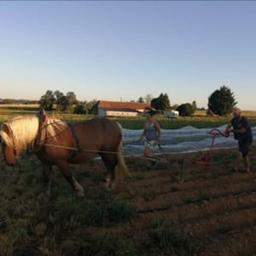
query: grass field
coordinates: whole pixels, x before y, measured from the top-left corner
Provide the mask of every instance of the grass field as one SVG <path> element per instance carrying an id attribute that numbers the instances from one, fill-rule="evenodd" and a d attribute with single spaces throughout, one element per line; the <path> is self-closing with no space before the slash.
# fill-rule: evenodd
<path id="1" fill-rule="evenodd" d="M 105 176 L 104 167 L 101 161 L 92 161 L 80 166 L 71 166 L 71 170 L 85 189 L 85 198 L 77 198 L 73 193 L 70 187 L 55 167 L 53 171 L 53 189 L 51 198 L 46 195 L 46 187 L 42 180 L 42 166 L 36 157 L 32 155 L 23 155 L 15 167 L 9 167 L 4 162 L 0 151 L 0 256 L 147 256 L 228 256 L 255 255 L 256 247 L 256 167 L 255 148 L 251 154 L 252 164 L 252 173 L 232 173 L 233 162 L 235 158 L 235 151 L 215 151 L 211 164 L 207 166 L 195 164 L 192 160 L 202 153 L 186 155 L 162 156 L 162 160 L 150 169 L 145 159 L 137 157 L 130 157 L 126 159 L 127 163 L 132 175 L 121 185 L 111 192 L 106 191 L 104 180 Z M 157 117 L 163 128 L 176 128 L 188 125 L 199 127 L 211 127 L 218 126 L 227 122 L 228 118 L 208 117 L 197 113 L 195 117 L 173 120 Z M 121 118 L 117 119 L 125 128 L 138 129 L 143 127 L 144 118 Z M 33 114 L 35 110 L 8 109 L 0 109 L 0 115 L 2 122 L 16 115 L 26 113 Z M 71 121 L 85 120 L 93 116 L 52 113 L 56 117 Z M 252 122 L 256 124 L 254 115 L 248 113 Z"/>
<path id="2" fill-rule="evenodd" d="M 192 126 L 198 128 L 205 128 L 218 127 L 225 124 L 229 122 L 230 117 L 215 117 L 207 116 L 205 111 L 197 111 L 194 116 L 190 117 L 180 117 L 176 119 L 172 119 L 166 118 L 162 116 L 158 116 L 157 118 L 160 124 L 161 128 L 166 129 L 175 129 L 187 126 Z M 36 114 L 38 111 L 38 105 L 0 105 L 0 122 L 5 121 L 13 117 L 18 115 L 31 114 Z M 119 121 L 124 128 L 131 129 L 142 129 L 145 121 L 145 117 L 130 117 L 128 118 L 114 118 L 112 119 Z M 79 115 L 75 114 L 63 113 L 53 111 L 53 112 L 48 115 L 52 116 L 52 117 L 67 121 L 81 121 L 90 119 L 95 116 L 89 115 Z M 250 120 L 253 126 L 256 126 L 256 111 L 245 111 L 244 113 Z"/>
<path id="3" fill-rule="evenodd" d="M 230 151 L 215 153 L 211 167 L 206 168 L 199 165 L 194 165 L 190 161 L 194 156 L 178 156 L 170 158 L 166 157 L 166 161 L 148 170 L 143 159 L 133 157 L 126 160 L 132 175 L 124 184 L 112 192 L 107 192 L 104 187 L 104 169 L 101 161 L 95 161 L 79 167 L 72 166 L 73 173 L 85 188 L 85 198 L 77 198 L 72 192 L 70 187 L 57 170 L 53 170 L 53 193 L 51 198 L 46 196 L 41 173 L 41 165 L 35 157 L 27 156 L 20 160 L 19 165 L 15 167 L 9 167 L 1 162 L 0 185 L 1 192 L 0 203 L 0 256 L 17 256 L 21 255 L 44 256 L 150 256 L 169 255 L 184 256 L 215 256 L 254 255 L 256 248 L 255 232 L 256 214 L 256 171 L 249 174 L 243 173 L 235 173 L 231 171 L 234 158 L 234 152 Z M 179 159 L 186 158 L 182 169 Z M 256 162 L 254 158 L 253 163 L 253 171 L 255 171 Z"/>

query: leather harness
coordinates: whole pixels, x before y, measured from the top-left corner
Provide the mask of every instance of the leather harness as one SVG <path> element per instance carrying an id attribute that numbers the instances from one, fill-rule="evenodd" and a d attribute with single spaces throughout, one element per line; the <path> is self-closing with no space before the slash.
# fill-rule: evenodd
<path id="1" fill-rule="evenodd" d="M 52 125 L 51 124 L 47 124 L 47 119 L 39 117 L 39 125 L 37 138 L 36 138 L 34 146 L 34 152 L 36 152 L 40 151 L 42 146 L 43 146 L 47 139 L 47 130 L 46 130 L 48 125 Z M 72 155 L 71 157 L 73 158 L 79 153 L 82 151 L 81 145 L 80 145 L 77 134 L 75 131 L 74 127 L 71 123 L 67 123 L 72 135 L 72 139 L 74 143 L 76 150 L 72 151 Z M 45 133 L 44 137 L 44 141 L 43 143 L 41 142 L 42 134 Z"/>
<path id="2" fill-rule="evenodd" d="M 82 149 L 78 139 L 77 135 L 73 126 L 71 123 L 68 123 L 68 125 L 70 129 L 74 143 L 75 143 L 75 148 L 78 150 L 73 151 L 72 156 L 73 159 L 79 152 L 82 152 Z"/>

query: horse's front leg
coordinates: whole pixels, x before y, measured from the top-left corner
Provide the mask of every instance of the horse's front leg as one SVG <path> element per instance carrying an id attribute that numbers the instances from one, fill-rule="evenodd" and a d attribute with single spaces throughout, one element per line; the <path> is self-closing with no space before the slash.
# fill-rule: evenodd
<path id="1" fill-rule="evenodd" d="M 49 197 L 51 196 L 51 192 L 52 180 L 52 175 L 51 177 L 52 169 L 52 165 L 43 164 L 43 180 L 44 182 L 47 186 L 47 190 L 46 192 Z"/>
<path id="2" fill-rule="evenodd" d="M 84 195 L 84 188 L 80 185 L 72 174 L 69 169 L 68 163 L 65 161 L 61 161 L 56 164 L 59 169 L 62 173 L 67 181 L 69 182 L 73 189 L 79 197 L 83 197 Z"/>

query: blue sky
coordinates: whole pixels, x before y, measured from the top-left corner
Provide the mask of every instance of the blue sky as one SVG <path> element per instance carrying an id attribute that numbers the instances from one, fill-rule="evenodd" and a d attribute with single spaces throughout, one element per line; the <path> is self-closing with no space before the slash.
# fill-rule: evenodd
<path id="1" fill-rule="evenodd" d="M 139 2 L 132 1 L 120 2 L 115 1 L 79 2 L 38 2 L 26 1 L 4 2 L 0 1 L 0 98 L 18 98 L 37 99 L 48 89 L 66 91 L 74 91 L 81 100 L 103 99 L 116 100 L 134 100 L 147 94 L 158 96 L 161 92 L 168 93 L 172 104 L 196 101 L 199 106 L 206 106 L 209 93 L 224 84 L 232 88 L 241 107 L 247 109 L 256 109 L 256 74 L 255 70 L 256 58 L 256 2 L 194 2 L 143 1 Z"/>

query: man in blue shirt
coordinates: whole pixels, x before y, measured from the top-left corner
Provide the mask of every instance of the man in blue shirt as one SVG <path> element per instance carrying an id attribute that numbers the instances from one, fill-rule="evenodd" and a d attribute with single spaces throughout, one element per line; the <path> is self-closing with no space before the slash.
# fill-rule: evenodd
<path id="1" fill-rule="evenodd" d="M 239 153 L 237 159 L 235 169 L 237 171 L 239 171 L 241 159 L 242 157 L 243 159 L 245 170 L 246 172 L 250 172 L 250 166 L 248 154 L 250 150 L 251 145 L 253 141 L 253 137 L 250 124 L 247 118 L 241 115 L 241 110 L 238 108 L 234 108 L 232 112 L 233 117 L 230 124 L 226 127 L 228 132 L 233 132 L 235 140 L 239 141 L 238 142 Z"/>

